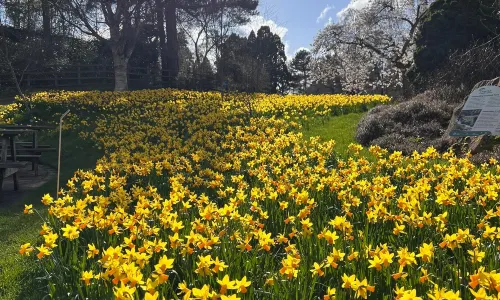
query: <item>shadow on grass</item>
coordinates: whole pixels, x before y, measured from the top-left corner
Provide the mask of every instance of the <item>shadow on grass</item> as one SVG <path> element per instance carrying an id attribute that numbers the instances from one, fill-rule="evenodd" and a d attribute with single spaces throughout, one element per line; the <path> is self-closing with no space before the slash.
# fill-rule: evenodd
<path id="1" fill-rule="evenodd" d="M 29 257 L 23 257 L 18 254 L 19 246 L 25 243 L 36 245 L 40 238 L 38 231 L 47 213 L 46 209 L 40 202 L 41 197 L 47 193 L 55 196 L 57 181 L 54 177 L 38 189 L 25 192 L 18 201 L 0 206 L 0 299 L 40 299 L 48 293 L 43 281 L 37 278 L 43 277 L 43 271 L 40 267 L 35 256 Z M 96 160 L 102 156 L 102 152 L 98 150 L 89 143 L 80 139 L 73 133 L 64 133 L 61 163 L 61 187 L 69 180 L 77 169 L 89 169 L 94 167 Z M 58 143 L 57 133 L 53 132 L 40 137 L 40 143 L 57 147 Z M 43 153 L 42 158 L 42 164 L 57 168 L 57 153 Z M 32 204 L 38 214 L 23 215 L 24 204 Z"/>

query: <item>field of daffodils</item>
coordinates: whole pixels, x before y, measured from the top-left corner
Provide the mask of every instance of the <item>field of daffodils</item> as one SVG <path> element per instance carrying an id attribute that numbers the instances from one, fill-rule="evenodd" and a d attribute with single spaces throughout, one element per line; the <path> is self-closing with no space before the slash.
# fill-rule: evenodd
<path id="1" fill-rule="evenodd" d="M 475 165 L 466 158 L 449 153 L 439 154 L 433 149 L 407 156 L 371 146 L 367 156 L 361 146 L 352 144 L 347 153 L 337 153 L 334 141 L 322 142 L 319 138 L 303 139 L 300 127 L 340 114 L 358 112 L 390 100 L 384 96 L 351 96 L 345 95 L 293 96 L 205 93 L 171 90 L 147 90 L 134 92 L 77 92 L 37 93 L 2 112 L 2 117 L 14 121 L 29 113 L 33 119 L 55 122 L 66 109 L 72 109 L 64 128 L 92 142 L 106 154 L 87 170 L 78 170 L 57 197 L 46 194 L 41 200 L 48 211 L 38 243 L 21 245 L 19 253 L 42 265 L 48 294 L 57 299 L 442 299 L 499 299 L 500 286 L 500 206 L 499 199 L 500 165 L 495 159 L 484 165 Z M 35 213 L 28 204 L 24 213 Z"/>

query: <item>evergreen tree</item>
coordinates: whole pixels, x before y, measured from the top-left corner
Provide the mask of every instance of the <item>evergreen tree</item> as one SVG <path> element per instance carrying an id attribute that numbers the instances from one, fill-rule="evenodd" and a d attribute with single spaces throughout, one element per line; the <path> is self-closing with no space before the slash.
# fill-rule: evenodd
<path id="1" fill-rule="evenodd" d="M 299 93 L 305 93 L 308 85 L 311 71 L 311 55 L 310 51 L 304 49 L 297 52 L 291 62 L 290 66 L 292 73 L 292 86 L 298 89 Z"/>
<path id="2" fill-rule="evenodd" d="M 262 61 L 258 59 L 257 49 L 250 46 L 255 44 L 256 36 L 252 30 L 248 38 L 243 37 L 233 34 L 227 39 L 223 46 L 221 55 L 224 59 L 223 65 L 219 59 L 217 63 L 217 69 L 219 74 L 223 73 L 231 89 L 248 92 L 263 92 L 271 90 L 269 75 Z"/>
<path id="3" fill-rule="evenodd" d="M 286 63 L 287 58 L 285 54 L 284 44 L 282 43 L 281 39 L 278 35 L 271 32 L 269 26 L 262 26 L 258 31 L 255 40 L 249 43 L 250 44 L 251 52 L 256 54 L 257 59 L 263 63 L 270 77 L 270 89 L 266 90 L 265 92 L 277 93 L 275 92 L 283 93 L 288 89 L 291 77 L 291 76 Z"/>

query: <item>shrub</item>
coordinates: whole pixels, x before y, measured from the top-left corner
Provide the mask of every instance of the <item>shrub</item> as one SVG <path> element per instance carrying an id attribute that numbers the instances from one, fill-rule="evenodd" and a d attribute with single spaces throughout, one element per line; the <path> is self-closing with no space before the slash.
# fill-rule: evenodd
<path id="1" fill-rule="evenodd" d="M 379 145 L 393 151 L 402 151 L 409 154 L 415 150 L 422 151 L 431 146 L 441 149 L 447 148 L 447 143 L 440 138 L 446 129 L 451 118 L 455 107 L 463 98 L 464 90 L 446 86 L 441 88 L 430 90 L 416 96 L 410 100 L 393 105 L 384 105 L 373 108 L 358 125 L 356 140 L 363 145 Z"/>
<path id="2" fill-rule="evenodd" d="M 433 73 L 427 80 L 427 86 L 432 87 L 438 87 L 444 85 L 459 87 L 469 92 L 479 81 L 488 80 L 497 77 L 500 73 L 500 44 L 499 35 L 497 37 L 483 44 L 474 43 L 468 49 L 461 51 L 456 51 L 450 55 L 445 65 Z"/>
<path id="3" fill-rule="evenodd" d="M 414 64 L 409 73 L 410 80 L 421 90 L 433 86 L 433 80 L 429 81 L 437 70 L 443 68 L 457 68 L 456 63 L 466 65 L 471 61 L 467 59 L 454 61 L 450 54 L 455 52 L 465 54 L 468 58 L 473 57 L 480 65 L 485 66 L 484 62 L 488 63 L 488 59 L 480 60 L 485 56 L 471 56 L 469 50 L 488 41 L 497 36 L 500 25 L 498 0 L 437 0 L 430 5 L 419 28 L 415 41 Z M 483 69 L 468 69 L 466 73 L 459 73 L 459 75 L 466 74 L 472 77 L 476 76 L 472 71 L 482 73 Z M 491 78 L 498 75 L 496 74 L 487 78 L 479 78 L 473 85 L 478 81 Z M 498 44 L 496 48 L 498 54 Z"/>

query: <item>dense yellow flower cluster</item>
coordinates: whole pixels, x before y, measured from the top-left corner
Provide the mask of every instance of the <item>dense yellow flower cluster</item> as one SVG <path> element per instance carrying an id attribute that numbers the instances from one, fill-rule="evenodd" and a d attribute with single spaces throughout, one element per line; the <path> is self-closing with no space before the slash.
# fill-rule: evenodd
<path id="1" fill-rule="evenodd" d="M 336 94 L 332 95 L 288 95 L 284 97 L 276 95 L 257 95 L 256 107 L 256 111 L 272 115 L 278 116 L 311 115 L 322 116 L 334 113 L 339 113 L 352 111 L 352 109 L 358 110 L 362 106 L 372 105 L 374 103 L 380 104 L 389 102 L 391 98 L 381 95 L 345 95 Z"/>
<path id="2" fill-rule="evenodd" d="M 70 128 L 84 132 L 82 137 L 92 140 L 106 152 L 91 171 L 77 171 L 57 200 L 47 194 L 41 201 L 48 207 L 49 217 L 40 232 L 40 245 L 21 245 L 21 255 L 36 255 L 48 274 L 48 291 L 54 297 L 137 299 L 268 299 L 351 299 L 355 298 L 436 299 L 497 299 L 500 288 L 498 275 L 500 243 L 500 205 L 497 200 L 500 183 L 500 165 L 492 159 L 489 165 L 476 166 L 466 158 L 457 158 L 451 153 L 439 154 L 433 149 L 408 157 L 375 147 L 369 149 L 373 160 L 360 156 L 361 145 L 351 145 L 347 157 L 335 153 L 335 141 L 321 142 L 318 137 L 305 141 L 297 130 L 298 124 L 272 115 L 276 111 L 261 103 L 260 94 L 254 97 L 258 108 L 252 113 L 248 108 L 248 95 L 231 95 L 223 100 L 219 94 L 170 91 L 170 96 L 162 99 L 158 91 L 143 91 L 132 101 L 110 96 L 104 101 L 97 96 L 66 103 L 75 107 Z M 315 97 L 288 96 L 296 99 L 286 104 L 268 104 L 282 111 L 322 110 L 324 106 L 311 104 Z M 56 112 L 62 102 L 47 94 L 35 100 Z M 355 102 L 355 97 L 345 96 L 347 103 Z M 339 104 L 343 96 L 331 96 Z"/>
<path id="3" fill-rule="evenodd" d="M 377 104 L 387 103 L 391 100 L 388 96 L 378 95 L 288 95 L 284 96 L 276 95 L 230 93 L 223 96 L 227 104 L 233 104 L 238 101 L 251 115 L 256 114 L 260 115 L 285 117 L 286 119 L 293 118 L 299 120 L 305 120 L 319 116 L 335 115 L 367 108 Z M 31 105 L 42 104 L 51 104 L 56 107 L 75 108 L 92 109 L 98 108 L 103 109 L 113 109 L 118 105 L 139 105 L 147 103 L 170 101 L 182 106 L 184 100 L 221 98 L 221 94 L 217 92 L 209 92 L 203 93 L 170 89 L 159 89 L 157 90 L 147 90 L 124 92 L 104 92 L 92 91 L 70 92 L 59 91 L 34 93 L 28 99 L 16 98 L 21 103 L 27 102 Z"/>
<path id="4" fill-rule="evenodd" d="M 1 105 L 0 106 L 0 121 L 5 124 L 10 124 L 14 122 L 14 121 L 13 115 L 17 114 L 15 113 L 19 111 L 20 111 L 21 105 L 18 103 L 11 103 L 13 104 Z"/>
<path id="5" fill-rule="evenodd" d="M 189 91 L 170 89 L 159 89 L 157 90 L 147 90 L 120 92 L 105 92 L 91 91 L 69 92 L 61 91 L 45 92 L 41 92 L 30 95 L 28 99 L 17 97 L 17 100 L 22 102 L 28 100 L 31 103 L 49 103 L 57 105 L 77 103 L 81 105 L 85 105 L 113 107 L 118 104 L 126 104 L 170 101 L 217 97 L 221 98 L 221 94 L 217 92 L 208 92 L 204 93 Z M 329 95 L 291 95 L 279 96 L 281 95 L 228 93 L 224 95 L 227 99 L 232 99 L 236 98 L 241 101 L 254 101 L 258 111 L 265 112 L 273 112 L 294 109 L 298 110 L 302 112 L 308 110 L 314 111 L 361 105 L 368 105 L 374 103 L 385 103 L 390 101 L 389 97 L 382 95 L 343 95 L 339 94 Z"/>

